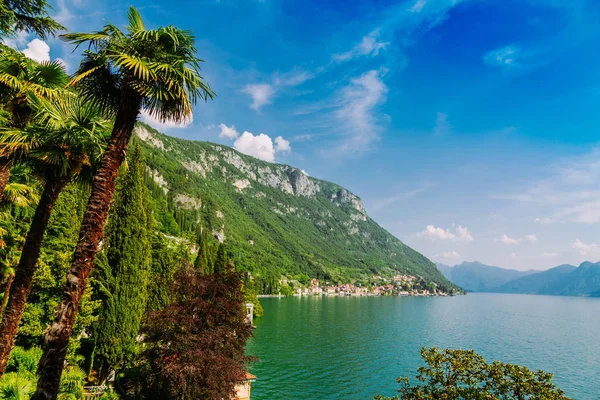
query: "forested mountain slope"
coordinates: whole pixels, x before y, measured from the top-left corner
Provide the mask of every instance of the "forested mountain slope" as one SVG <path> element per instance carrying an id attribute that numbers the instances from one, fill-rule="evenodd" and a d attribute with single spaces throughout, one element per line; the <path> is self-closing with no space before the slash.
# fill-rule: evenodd
<path id="1" fill-rule="evenodd" d="M 381 227 L 367 215 L 360 198 L 338 185 L 310 177 L 298 169 L 290 166 L 265 162 L 238 152 L 228 147 L 207 142 L 191 141 L 166 136 L 141 123 L 135 130 L 140 140 L 148 170 L 147 183 L 150 189 L 155 218 L 159 223 L 159 229 L 168 235 L 193 238 L 200 226 L 207 228 L 218 239 L 227 243 L 228 250 L 238 266 L 252 272 L 254 279 L 273 284 L 282 278 L 293 279 L 312 277 L 338 282 L 367 279 L 373 275 L 389 276 L 404 273 L 422 277 L 427 284 L 434 282 L 449 290 L 451 285 L 427 258 L 404 244 Z"/>

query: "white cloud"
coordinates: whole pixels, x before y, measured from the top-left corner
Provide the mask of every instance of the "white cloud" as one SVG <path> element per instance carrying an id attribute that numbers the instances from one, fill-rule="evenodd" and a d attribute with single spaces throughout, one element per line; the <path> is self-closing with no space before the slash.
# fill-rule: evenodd
<path id="1" fill-rule="evenodd" d="M 449 252 L 444 252 L 433 257 L 435 259 L 454 260 L 460 258 L 460 254 L 455 251 L 451 251 Z"/>
<path id="2" fill-rule="evenodd" d="M 218 137 L 223 138 L 234 140 L 238 138 L 239 134 L 235 128 L 234 124 L 230 127 L 222 123 L 218 126 L 221 130 Z"/>
<path id="3" fill-rule="evenodd" d="M 533 244 L 537 242 L 537 238 L 536 235 L 531 234 L 527 234 L 529 235 L 525 235 L 522 239 L 521 237 L 521 241 L 525 242 L 529 242 L 529 243 Z"/>
<path id="4" fill-rule="evenodd" d="M 27 57 L 34 60 L 38 62 L 50 62 L 50 47 L 42 40 L 36 38 L 31 41 L 27 44 L 27 48 L 22 51 Z"/>
<path id="5" fill-rule="evenodd" d="M 544 252 L 541 254 L 541 258 L 552 258 L 558 256 L 558 253 L 552 252 Z"/>
<path id="6" fill-rule="evenodd" d="M 272 102 L 272 98 L 275 93 L 273 86 L 269 84 L 247 84 L 241 91 L 251 96 L 252 100 L 252 103 L 249 107 L 255 110 L 259 111 L 261 107 Z"/>
<path id="7" fill-rule="evenodd" d="M 469 242 L 473 241 L 473 237 L 467 228 L 460 225 L 459 224 L 456 228 L 456 240 L 458 241 L 462 241 Z"/>
<path id="8" fill-rule="evenodd" d="M 314 77 L 315 75 L 314 73 L 295 67 L 290 71 L 285 73 L 275 72 L 273 75 L 273 82 L 274 86 L 278 86 L 289 87 L 297 86 Z"/>
<path id="9" fill-rule="evenodd" d="M 28 32 L 24 31 L 18 31 L 15 36 L 11 37 L 4 37 L 0 39 L 6 46 L 16 49 L 18 49 L 26 45 L 28 40 L 29 34 Z"/>
<path id="10" fill-rule="evenodd" d="M 410 12 L 419 12 L 424 8 L 428 1 L 429 0 L 416 0 L 412 7 L 410 8 Z"/>
<path id="11" fill-rule="evenodd" d="M 600 258 L 600 247 L 598 244 L 590 243 L 585 243 L 578 239 L 576 239 L 571 245 L 572 248 L 578 251 L 581 255 L 585 257 Z"/>
<path id="12" fill-rule="evenodd" d="M 279 136 L 275 138 L 275 150 L 276 152 L 287 153 L 291 152 L 291 146 L 289 141 L 284 139 L 282 136 Z"/>
<path id="13" fill-rule="evenodd" d="M 455 233 L 453 233 L 447 229 L 446 230 L 440 227 L 436 227 L 433 225 L 428 225 L 425 230 L 414 235 L 419 238 L 426 238 L 432 240 L 440 240 L 458 242 L 469 242 L 473 241 L 473 237 L 467 228 L 463 227 L 459 224 L 455 229 Z"/>
<path id="14" fill-rule="evenodd" d="M 379 39 L 380 33 L 378 28 L 362 38 L 361 42 L 356 45 L 350 50 L 344 53 L 339 54 L 335 54 L 332 56 L 332 60 L 340 62 L 349 60 L 356 57 L 365 56 L 377 56 L 381 50 L 385 49 L 389 43 L 380 41 Z"/>
<path id="15" fill-rule="evenodd" d="M 364 153 L 369 150 L 373 142 L 379 139 L 380 129 L 377 108 L 385 101 L 388 88 L 382 80 L 380 71 L 371 70 L 351 80 L 350 84 L 345 87 L 339 92 L 335 101 L 334 119 L 337 123 L 337 128 L 345 137 L 334 151 L 343 155 Z"/>
<path id="16" fill-rule="evenodd" d="M 511 238 L 505 234 L 503 234 L 503 235 L 496 239 L 495 240 L 495 241 L 500 242 L 507 244 L 518 244 L 519 242 L 518 240 Z"/>
<path id="17" fill-rule="evenodd" d="M 492 66 L 509 67 L 514 67 L 518 65 L 517 62 L 520 50 L 517 46 L 511 45 L 499 49 L 493 50 L 489 52 L 484 55 L 483 59 L 485 63 Z"/>
<path id="18" fill-rule="evenodd" d="M 160 121 L 156 116 L 152 115 L 146 110 L 142 110 L 140 117 L 141 121 L 159 130 L 161 129 L 184 128 L 192 124 L 193 120 L 193 115 L 190 115 L 190 117 L 179 122 L 170 120 L 164 121 Z"/>
<path id="19" fill-rule="evenodd" d="M 237 150 L 241 152 L 269 162 L 274 162 L 275 160 L 276 153 L 282 153 L 291 151 L 291 147 L 288 141 L 284 139 L 280 136 L 275 139 L 275 147 L 273 141 L 269 136 L 263 133 L 255 135 L 245 130 L 242 135 L 235 140 L 233 147 Z"/>
<path id="20" fill-rule="evenodd" d="M 436 117 L 436 121 L 433 132 L 435 136 L 440 136 L 444 135 L 449 134 L 451 130 L 451 126 L 449 122 L 448 121 L 448 117 L 446 113 L 438 112 Z"/>
<path id="21" fill-rule="evenodd" d="M 544 218 L 535 218 L 535 222 L 538 223 L 547 225 L 552 223 L 555 222 L 553 219 L 546 217 L 542 217 Z"/>
<path id="22" fill-rule="evenodd" d="M 516 245 L 522 243 L 528 243 L 533 244 L 537 242 L 537 238 L 536 235 L 530 234 L 524 236 L 518 239 L 516 239 L 512 238 L 505 234 L 504 234 L 494 240 L 497 242 L 500 242 L 506 244 L 512 245 Z"/>

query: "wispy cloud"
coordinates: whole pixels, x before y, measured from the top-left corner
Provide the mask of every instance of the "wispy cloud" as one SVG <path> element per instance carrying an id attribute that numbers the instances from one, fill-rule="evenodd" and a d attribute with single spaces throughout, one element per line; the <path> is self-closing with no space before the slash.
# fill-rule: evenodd
<path id="1" fill-rule="evenodd" d="M 529 187 L 512 194 L 497 197 L 522 203 L 531 203 L 540 206 L 547 210 L 547 215 L 540 215 L 534 220 L 539 223 L 548 224 L 559 222 L 570 222 L 588 224 L 600 223 L 600 191 L 597 184 L 600 180 L 600 149 L 596 148 L 588 154 L 560 161 L 547 169 L 547 176 L 540 180 L 529 183 Z"/>
<path id="2" fill-rule="evenodd" d="M 448 120 L 448 117 L 446 113 L 438 112 L 436 118 L 436 120 L 433 132 L 435 136 L 441 136 L 449 134 L 451 132 L 452 128 Z"/>
<path id="3" fill-rule="evenodd" d="M 511 45 L 493 50 L 487 53 L 482 57 L 485 63 L 492 66 L 509 67 L 514 67 L 518 66 L 518 61 L 520 54 L 520 49 L 515 45 Z"/>
<path id="4" fill-rule="evenodd" d="M 571 245 L 571 247 L 579 252 L 581 256 L 586 257 L 592 259 L 596 259 L 600 258 L 600 245 L 593 243 L 585 243 L 578 239 L 576 239 Z"/>
<path id="5" fill-rule="evenodd" d="M 265 105 L 271 104 L 276 94 L 284 88 L 297 86 L 302 84 L 315 76 L 314 72 L 307 71 L 297 67 L 296 67 L 289 71 L 284 73 L 277 72 L 273 73 L 268 82 L 247 84 L 242 88 L 242 92 L 250 96 L 252 100 L 250 107 L 258 112 Z"/>
<path id="6" fill-rule="evenodd" d="M 338 62 L 347 61 L 357 57 L 368 56 L 377 56 L 381 50 L 384 50 L 390 43 L 379 40 L 380 34 L 379 28 L 375 30 L 363 37 L 361 41 L 348 51 L 340 54 L 335 54 L 332 56 L 332 60 Z"/>
<path id="7" fill-rule="evenodd" d="M 336 153 L 340 155 L 354 155 L 361 154 L 371 149 L 373 142 L 378 141 L 382 129 L 380 125 L 381 117 L 379 106 L 385 102 L 388 89 L 382 78 L 385 71 L 372 70 L 350 80 L 349 84 L 339 91 L 334 101 L 333 117 L 337 122 L 337 133 L 341 134 L 342 140 L 332 149 L 327 150 L 327 153 Z"/>
<path id="8" fill-rule="evenodd" d="M 460 258 L 460 254 L 458 252 L 454 251 L 451 251 L 447 252 L 443 252 L 439 254 L 433 255 L 433 259 L 445 261 L 450 260 L 455 260 Z"/>

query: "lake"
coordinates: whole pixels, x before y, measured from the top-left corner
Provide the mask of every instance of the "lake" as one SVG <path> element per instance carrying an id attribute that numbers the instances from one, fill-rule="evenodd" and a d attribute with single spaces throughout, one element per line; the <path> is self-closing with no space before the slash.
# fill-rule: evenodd
<path id="1" fill-rule="evenodd" d="M 419 351 L 422 346 L 473 349 L 490 361 L 496 359 L 554 373 L 554 382 L 569 396 L 579 400 L 600 399 L 600 299 L 498 294 L 470 294 L 456 297 L 318 297 L 261 298 L 265 313 L 263 317 L 255 319 L 255 336 L 248 345 L 248 353 L 262 359 L 250 369 L 258 378 L 252 389 L 252 399 L 372 399 L 375 394 L 394 395 L 397 389 L 396 376 L 415 376 L 417 368 L 422 364 Z"/>

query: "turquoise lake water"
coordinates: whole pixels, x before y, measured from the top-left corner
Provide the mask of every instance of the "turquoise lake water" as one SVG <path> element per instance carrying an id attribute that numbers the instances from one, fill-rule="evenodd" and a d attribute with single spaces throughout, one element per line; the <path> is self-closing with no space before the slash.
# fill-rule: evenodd
<path id="1" fill-rule="evenodd" d="M 474 349 L 490 361 L 497 359 L 555 373 L 554 382 L 570 396 L 579 400 L 600 399 L 600 299 L 496 294 L 469 294 L 450 298 L 426 297 L 370 297 L 358 298 L 336 297 L 269 298 L 261 299 L 265 312 L 264 316 L 255 320 L 255 336 L 248 345 L 248 353 L 262 359 L 250 369 L 259 378 L 252 386 L 252 399 L 372 399 L 375 394 L 394 395 L 397 388 L 395 378 L 399 376 L 414 376 L 421 361 L 419 351 L 422 346 L 430 346 Z"/>

